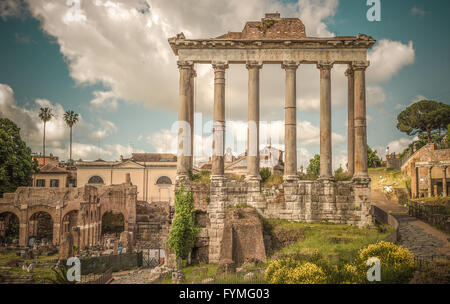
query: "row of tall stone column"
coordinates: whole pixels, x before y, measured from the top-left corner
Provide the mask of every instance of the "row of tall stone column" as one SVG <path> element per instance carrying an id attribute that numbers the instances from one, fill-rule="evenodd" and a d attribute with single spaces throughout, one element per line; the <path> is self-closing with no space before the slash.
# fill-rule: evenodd
<path id="1" fill-rule="evenodd" d="M 367 153 L 365 71 L 368 66 L 368 62 L 352 62 L 345 73 L 348 78 L 348 173 L 357 178 L 368 178 Z M 178 159 L 177 174 L 178 178 L 186 177 L 193 166 L 194 88 L 194 80 L 196 76 L 193 62 L 178 62 L 180 73 L 180 89 L 178 144 Z M 260 110 L 260 70 L 263 64 L 259 62 L 247 62 L 246 66 L 248 70 L 248 134 L 247 157 L 247 180 L 260 179 L 259 172 L 259 132 Z M 283 62 L 282 67 L 286 72 L 285 81 L 285 157 L 284 180 L 297 180 L 297 163 L 296 74 L 299 64 L 295 62 Z M 317 67 L 320 71 L 320 179 L 333 180 L 332 163 L 331 72 L 334 63 L 328 62 L 318 62 Z M 213 62 L 212 66 L 214 70 L 214 110 L 212 170 L 212 176 L 224 176 L 225 117 L 225 74 L 228 64 L 224 62 Z"/>

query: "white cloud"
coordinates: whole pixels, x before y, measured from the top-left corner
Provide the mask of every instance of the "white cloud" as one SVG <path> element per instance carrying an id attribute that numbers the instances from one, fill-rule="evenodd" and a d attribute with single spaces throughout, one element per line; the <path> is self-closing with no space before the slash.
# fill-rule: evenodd
<path id="1" fill-rule="evenodd" d="M 417 102 L 424 100 L 428 100 L 428 98 L 422 95 L 418 95 L 414 97 L 411 102 L 411 105 Z"/>
<path id="2" fill-rule="evenodd" d="M 214 37 L 230 31 L 240 31 L 248 20 L 259 20 L 267 12 L 280 12 L 283 17 L 298 17 L 305 23 L 307 35 L 322 37 L 335 35 L 327 27 L 337 11 L 339 0 L 300 0 L 294 3 L 283 3 L 273 0 L 248 0 L 244 6 L 240 0 L 220 1 L 198 1 L 193 6 L 189 1 L 179 0 L 168 1 L 118 0 L 113 2 L 105 0 L 82 1 L 80 7 L 55 0 L 27 0 L 33 15 L 41 20 L 43 30 L 57 39 L 61 52 L 67 59 L 71 76 L 79 83 L 103 83 L 108 89 L 97 93 L 90 104 L 97 108 L 114 110 L 118 108 L 118 99 L 142 103 L 153 109 L 161 109 L 176 112 L 178 104 L 178 71 L 176 67 L 176 59 L 166 39 L 182 31 L 188 37 Z M 368 86 L 376 87 L 376 83 L 387 81 L 403 67 L 414 62 L 414 52 L 411 42 L 408 46 L 396 41 L 381 40 L 369 54 L 372 65 L 368 71 Z M 280 66 L 265 65 L 261 73 L 261 106 L 267 119 L 280 119 L 284 116 L 280 107 L 284 102 L 284 73 Z M 241 108 L 247 101 L 247 70 L 242 66 L 233 65 L 227 72 L 227 114 L 234 119 L 245 119 L 246 113 Z M 319 73 L 315 65 L 301 65 L 298 74 L 298 106 L 301 111 L 319 111 Z M 210 65 L 197 65 L 197 110 L 207 114 L 212 112 L 211 102 L 213 98 L 213 74 Z M 345 66 L 337 65 L 333 68 L 332 101 L 334 106 L 346 105 L 346 89 Z M 374 100 L 376 104 L 380 104 L 381 99 Z M 383 96 L 379 87 L 378 96 Z"/>
<path id="3" fill-rule="evenodd" d="M 348 155 L 347 150 L 341 150 L 335 155 L 333 155 L 332 166 L 333 171 L 334 171 L 341 167 L 345 171 L 347 171 L 347 169 Z"/>
<path id="4" fill-rule="evenodd" d="M 96 91 L 92 93 L 94 94 L 95 98 L 90 101 L 90 104 L 94 107 L 103 110 L 107 110 L 114 111 L 118 109 L 118 102 L 113 92 L 109 91 Z"/>
<path id="5" fill-rule="evenodd" d="M 368 54 L 368 58 L 371 64 L 367 71 L 367 77 L 369 82 L 380 83 L 387 82 L 394 76 L 398 74 L 400 70 L 406 66 L 413 64 L 415 60 L 415 51 L 413 47 L 413 43 L 411 40 L 407 45 L 397 41 L 392 41 L 387 39 L 383 39 L 378 42 Z"/>
<path id="6" fill-rule="evenodd" d="M 367 105 L 370 106 L 378 106 L 384 103 L 386 99 L 386 97 L 383 88 L 379 86 L 367 86 L 366 91 Z"/>
<path id="7" fill-rule="evenodd" d="M 420 18 L 424 17 L 427 13 L 427 11 L 425 11 L 425 10 L 414 5 L 411 9 L 410 11 L 411 15 L 420 17 Z"/>
<path id="8" fill-rule="evenodd" d="M 176 59 L 166 39 L 182 31 L 189 37 L 214 37 L 229 31 L 240 31 L 247 20 L 260 20 L 264 13 L 278 11 L 285 17 L 300 17 L 305 24 L 308 34 L 314 36 L 334 36 L 327 28 L 325 21 L 333 17 L 337 10 L 338 0 L 323 0 L 319 1 L 303 0 L 290 4 L 285 4 L 272 0 L 251 0 L 244 6 L 240 0 L 222 1 L 199 1 L 194 5 L 187 1 L 166 1 L 158 0 L 149 2 L 150 9 L 144 0 L 120 0 L 113 2 L 104 0 L 90 1 L 82 1 L 78 10 L 76 5 L 69 6 L 64 2 L 53 0 L 28 0 L 32 15 L 42 20 L 42 27 L 45 32 L 57 39 L 62 54 L 66 57 L 72 77 L 79 83 L 102 83 L 109 89 L 102 92 L 96 92 L 91 104 L 96 107 L 117 109 L 117 99 L 144 103 L 151 108 L 177 111 L 178 71 L 176 67 Z M 233 114 L 241 118 L 242 111 L 238 110 L 242 100 L 246 100 L 246 87 L 247 71 L 243 68 L 228 71 L 230 83 L 227 87 L 227 102 Z M 199 67 L 197 83 L 199 109 L 211 114 L 210 102 L 212 98 L 213 82 L 211 66 Z M 280 66 L 276 66 L 281 77 L 266 74 L 269 83 L 283 83 L 283 72 Z M 304 100 L 317 100 L 309 97 L 309 83 L 319 82 L 318 72 L 315 78 L 304 84 Z M 277 94 L 282 98 L 283 90 L 276 89 L 270 96 Z M 311 107 L 316 109 L 316 103 Z"/>
<path id="9" fill-rule="evenodd" d="M 389 142 L 386 146 L 375 146 L 374 148 L 377 152 L 378 155 L 383 157 L 385 159 L 386 152 L 386 148 L 389 147 L 389 153 L 394 153 L 399 154 L 403 152 L 412 142 L 418 140 L 417 136 L 413 138 L 400 138 L 400 139 Z"/>

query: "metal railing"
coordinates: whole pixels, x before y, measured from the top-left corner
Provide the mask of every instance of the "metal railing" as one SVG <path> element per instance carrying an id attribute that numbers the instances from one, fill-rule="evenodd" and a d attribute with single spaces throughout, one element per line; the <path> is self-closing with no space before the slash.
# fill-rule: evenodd
<path id="1" fill-rule="evenodd" d="M 110 267 L 102 274 L 91 274 L 83 276 L 82 276 L 81 280 L 78 284 L 94 284 L 92 285 L 108 284 L 112 279 L 112 267 Z"/>

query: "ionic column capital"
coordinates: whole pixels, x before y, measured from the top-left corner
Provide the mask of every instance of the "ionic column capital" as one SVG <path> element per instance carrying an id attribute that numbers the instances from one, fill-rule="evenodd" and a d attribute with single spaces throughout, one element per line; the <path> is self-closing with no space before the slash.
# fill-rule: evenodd
<path id="1" fill-rule="evenodd" d="M 282 64 L 282 68 L 286 70 L 294 70 L 294 71 L 298 69 L 299 65 L 299 63 L 292 61 L 284 61 Z"/>
<path id="2" fill-rule="evenodd" d="M 263 65 L 261 62 L 253 61 L 250 61 L 246 62 L 246 68 L 249 69 L 261 69 Z"/>
<path id="3" fill-rule="evenodd" d="M 191 70 L 191 77 L 195 78 L 196 76 L 197 78 L 197 73 L 195 69 L 193 67 Z"/>
<path id="4" fill-rule="evenodd" d="M 332 62 L 318 62 L 317 64 L 317 68 L 321 70 L 331 70 L 333 67 L 334 63 Z"/>
<path id="5" fill-rule="evenodd" d="M 215 61 L 216 62 L 212 62 L 212 66 L 214 70 L 214 71 L 218 72 L 223 71 L 229 68 L 229 66 L 227 62 Z"/>
<path id="6" fill-rule="evenodd" d="M 354 71 L 364 71 L 369 67 L 370 63 L 369 61 L 354 61 L 351 66 Z"/>
<path id="7" fill-rule="evenodd" d="M 194 63 L 192 62 L 194 61 L 177 61 L 178 68 L 181 69 L 186 69 L 193 70 Z"/>
<path id="8" fill-rule="evenodd" d="M 348 67 L 346 71 L 345 72 L 345 76 L 348 77 L 353 77 L 354 75 L 354 71 L 352 65 L 348 65 Z"/>

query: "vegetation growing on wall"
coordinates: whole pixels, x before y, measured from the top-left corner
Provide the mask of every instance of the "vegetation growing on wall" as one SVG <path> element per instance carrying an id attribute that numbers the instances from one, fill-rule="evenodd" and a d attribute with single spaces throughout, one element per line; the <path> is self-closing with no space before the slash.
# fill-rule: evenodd
<path id="1" fill-rule="evenodd" d="M 192 192 L 186 192 L 183 186 L 178 190 L 176 191 L 175 198 L 175 216 L 170 230 L 168 242 L 170 247 L 174 252 L 178 259 L 186 259 L 194 246 L 196 234 L 201 230 L 195 224 L 195 212 L 193 202 L 193 197 Z"/>

